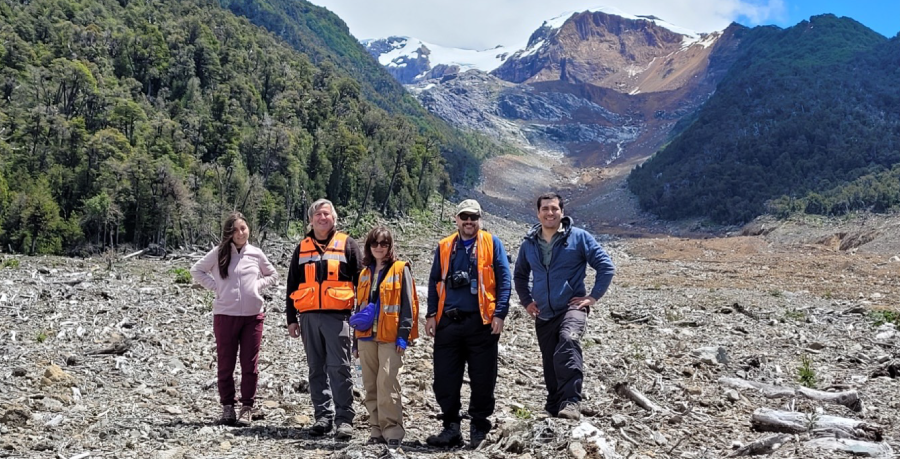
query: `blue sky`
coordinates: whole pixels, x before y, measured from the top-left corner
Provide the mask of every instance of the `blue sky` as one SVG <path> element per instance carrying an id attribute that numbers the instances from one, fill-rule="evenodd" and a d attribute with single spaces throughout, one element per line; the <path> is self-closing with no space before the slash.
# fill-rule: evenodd
<path id="1" fill-rule="evenodd" d="M 892 37 L 900 31 L 900 0 L 593 0 L 309 0 L 333 11 L 345 21 L 356 38 L 360 39 L 402 35 L 415 37 L 433 44 L 472 49 L 487 49 L 499 45 L 512 45 L 523 41 L 546 20 L 563 14 L 603 7 L 612 7 L 634 15 L 654 15 L 672 24 L 699 32 L 709 32 L 723 29 L 733 21 L 750 26 L 768 24 L 789 27 L 813 15 L 828 13 L 851 17 L 885 36 Z"/>
<path id="2" fill-rule="evenodd" d="M 895 36 L 900 30 L 900 0 L 784 0 L 784 17 L 768 22 L 782 27 L 789 27 L 812 16 L 827 13 L 850 17 L 889 38 Z M 743 17 L 738 17 L 737 22 L 747 25 L 751 25 L 750 21 Z"/>

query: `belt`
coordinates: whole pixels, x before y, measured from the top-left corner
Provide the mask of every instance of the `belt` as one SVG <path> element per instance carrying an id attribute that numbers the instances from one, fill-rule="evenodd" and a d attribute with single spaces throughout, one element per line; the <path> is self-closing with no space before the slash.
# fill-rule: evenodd
<path id="1" fill-rule="evenodd" d="M 460 321 L 466 318 L 476 314 L 476 311 L 463 311 L 453 308 L 455 309 L 450 309 L 444 312 L 444 315 L 454 321 Z"/>

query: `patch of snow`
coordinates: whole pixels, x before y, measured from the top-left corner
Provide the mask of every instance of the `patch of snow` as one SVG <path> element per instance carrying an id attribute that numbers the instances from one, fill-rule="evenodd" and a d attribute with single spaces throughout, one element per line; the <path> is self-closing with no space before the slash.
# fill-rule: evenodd
<path id="1" fill-rule="evenodd" d="M 696 40 L 700 40 L 700 33 L 693 30 L 675 25 L 651 15 L 636 15 L 625 12 L 617 8 L 608 6 L 599 6 L 585 10 L 589 12 L 601 12 L 606 14 L 618 16 L 632 20 L 646 20 L 654 23 L 659 26 L 667 29 L 678 34 L 684 35 Z M 577 13 L 571 11 L 544 22 L 544 26 L 548 26 L 554 29 L 561 27 L 567 20 Z"/>
<path id="2" fill-rule="evenodd" d="M 522 58 L 530 55 L 533 54 L 539 50 L 544 44 L 544 40 L 541 40 L 533 45 L 532 47 L 528 48 L 521 53 L 522 54 L 517 55 L 517 58 Z"/>
<path id="3" fill-rule="evenodd" d="M 430 52 L 428 59 L 431 67 L 441 64 L 458 66 L 461 72 L 473 69 L 489 72 L 500 66 L 503 62 L 505 57 L 525 48 L 527 41 L 511 46 L 499 46 L 484 50 L 476 50 L 447 47 L 430 43 L 411 37 L 400 37 L 404 40 L 394 43 L 392 50 L 378 56 L 378 60 L 382 65 L 387 66 L 401 58 L 407 57 L 417 59 L 422 57 L 419 50 L 424 46 Z M 372 43 L 372 39 L 361 40 L 362 44 Z"/>

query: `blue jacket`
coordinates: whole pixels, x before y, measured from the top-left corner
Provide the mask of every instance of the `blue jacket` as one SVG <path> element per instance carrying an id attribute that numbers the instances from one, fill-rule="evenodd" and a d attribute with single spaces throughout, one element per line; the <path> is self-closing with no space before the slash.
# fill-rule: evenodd
<path id="1" fill-rule="evenodd" d="M 494 249 L 493 251 L 494 259 L 493 264 L 496 288 L 496 303 L 494 316 L 504 320 L 508 313 L 512 282 L 508 256 L 503 245 L 496 236 L 492 235 Z M 475 312 L 479 310 L 478 299 L 476 295 L 471 294 L 469 288 L 462 288 L 458 289 L 447 289 L 444 305 L 444 311 L 457 308 L 461 311 Z M 440 251 L 436 249 L 428 285 L 428 302 L 427 317 L 437 314 L 438 302 L 437 284 L 441 280 Z M 456 254 L 451 256 L 451 264 L 449 272 L 468 270 L 469 262 L 467 253 L 461 241 L 457 237 L 455 250 Z"/>
<path id="2" fill-rule="evenodd" d="M 549 320 L 567 311 L 570 298 L 587 296 L 585 282 L 586 266 L 590 265 L 596 272 L 595 283 L 589 296 L 599 300 L 606 292 L 614 275 L 615 269 L 610 257 L 591 234 L 574 226 L 571 217 L 563 217 L 561 223 L 564 229 L 563 237 L 557 240 L 553 247 L 549 269 L 543 265 L 538 239 L 541 235 L 541 225 L 537 224 L 527 234 L 519 251 L 515 265 L 514 278 L 515 289 L 523 306 L 536 302 L 541 320 Z M 529 287 L 529 277 L 533 277 L 533 281 Z"/>

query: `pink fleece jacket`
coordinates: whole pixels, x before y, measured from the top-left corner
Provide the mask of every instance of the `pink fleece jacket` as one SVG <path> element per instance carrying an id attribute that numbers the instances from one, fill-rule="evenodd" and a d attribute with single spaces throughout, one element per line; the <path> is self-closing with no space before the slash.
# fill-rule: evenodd
<path id="1" fill-rule="evenodd" d="M 252 316 L 264 312 L 264 300 L 261 294 L 262 290 L 276 282 L 279 277 L 274 267 L 260 249 L 247 243 L 239 253 L 234 245 L 230 244 L 232 253 L 227 278 L 223 280 L 220 275 L 218 267 L 218 247 L 213 249 L 191 267 L 190 271 L 194 280 L 204 287 L 215 292 L 215 299 L 213 303 L 213 315 Z"/>

